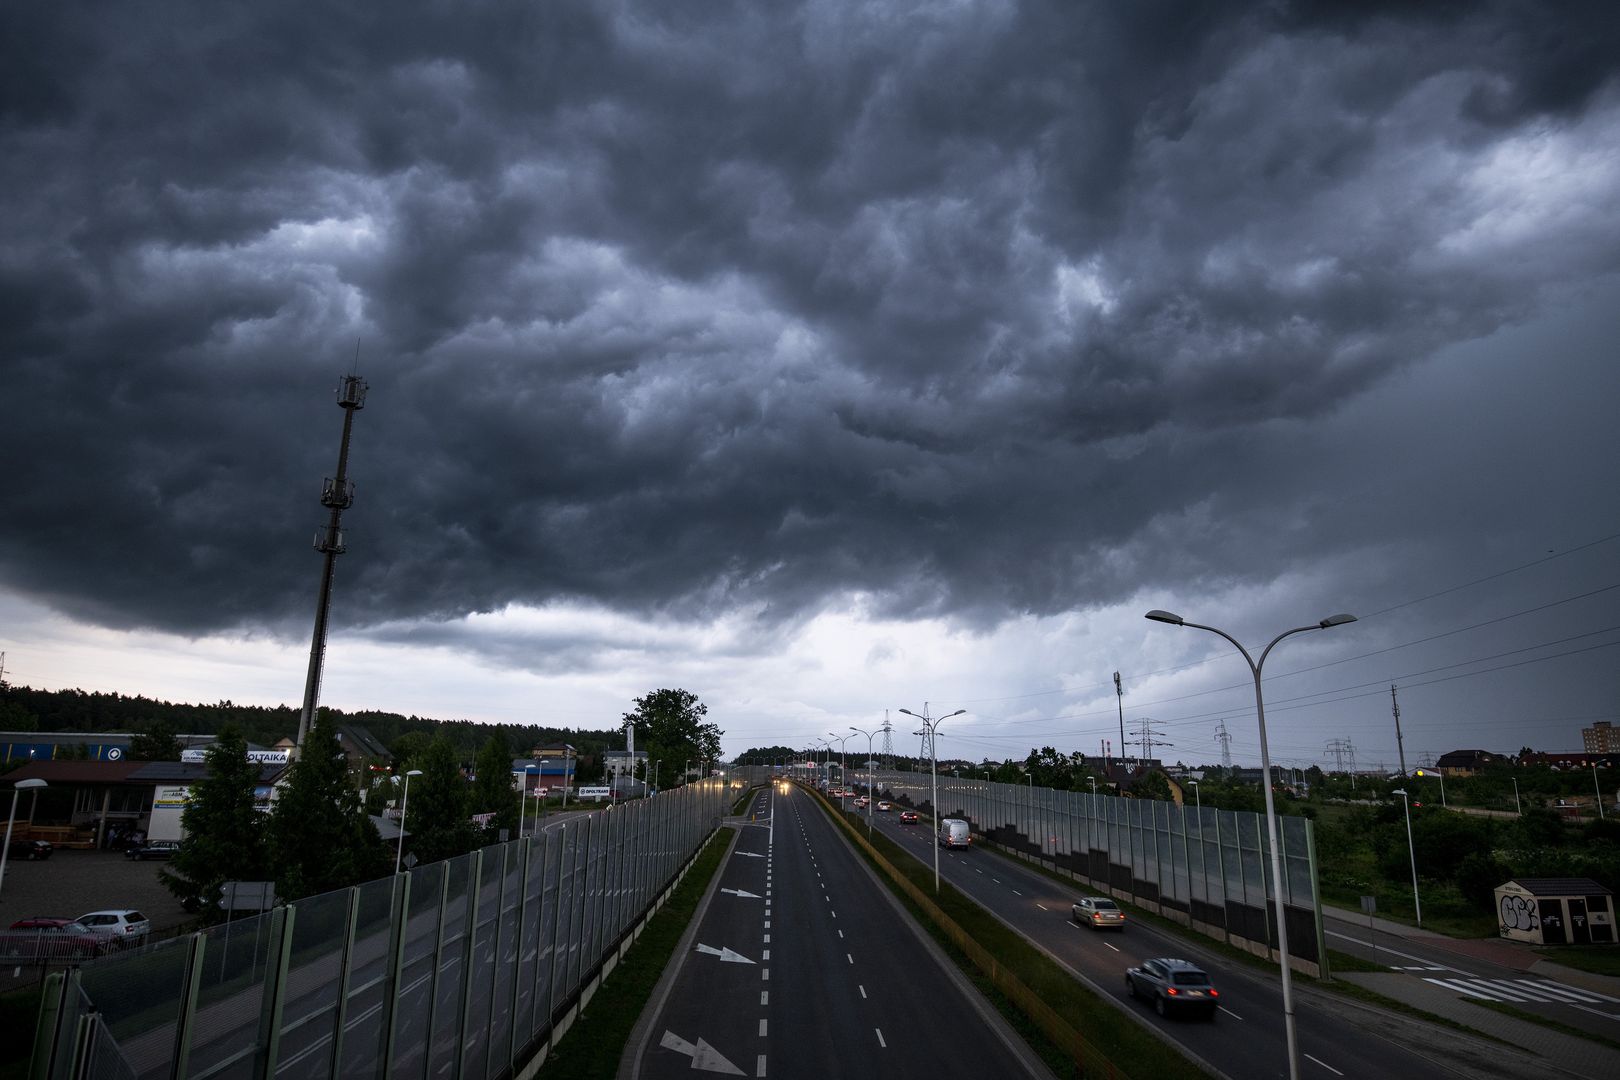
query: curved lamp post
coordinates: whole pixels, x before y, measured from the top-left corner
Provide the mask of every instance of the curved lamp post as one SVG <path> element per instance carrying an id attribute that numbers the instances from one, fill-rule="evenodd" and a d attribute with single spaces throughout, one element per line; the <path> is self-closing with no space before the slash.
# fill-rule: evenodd
<path id="1" fill-rule="evenodd" d="M 404 775 L 404 783 L 401 807 L 400 829 L 396 851 L 396 863 L 394 873 L 398 875 L 402 854 L 403 839 L 406 831 L 406 813 L 408 806 L 408 794 L 410 777 L 423 775 L 422 770 L 409 770 Z M 399 777 L 392 778 L 397 782 Z"/>
<path id="2" fill-rule="evenodd" d="M 852 726 L 850 730 L 855 733 L 863 734 L 868 737 L 869 745 L 868 768 L 869 773 L 867 799 L 869 837 L 872 831 L 872 791 L 874 783 L 873 760 L 873 742 L 874 732 Z"/>
<path id="3" fill-rule="evenodd" d="M 838 741 L 840 753 L 840 790 L 844 786 L 847 776 L 847 754 L 845 750 L 845 744 L 851 735 L 840 736 L 835 732 L 830 732 L 828 737 Z"/>
<path id="4" fill-rule="evenodd" d="M 0 847 L 0 888 L 3 886 L 14 821 L 21 790 L 36 790 L 49 786 L 46 780 L 38 778 L 31 778 L 18 781 L 14 784 L 12 802 L 6 828 L 4 847 Z"/>
<path id="5" fill-rule="evenodd" d="M 1283 639 L 1298 633 L 1334 627 L 1356 621 L 1355 616 L 1341 613 L 1327 617 L 1312 625 L 1294 628 L 1277 635 L 1265 648 L 1257 662 L 1245 647 L 1228 633 L 1215 627 L 1187 622 L 1181 616 L 1156 608 L 1145 615 L 1148 620 L 1209 631 L 1225 639 L 1238 650 L 1250 667 L 1254 682 L 1262 768 L 1262 782 L 1270 843 L 1285 1025 L 1290 1080 L 1298 1080 L 1300 1073 L 1298 1045 L 1295 1026 L 1288 944 L 1283 897 L 1283 883 L 1279 831 L 1272 786 L 1271 771 L 1265 725 L 1261 675 L 1264 663 L 1272 649 Z"/>
<path id="6" fill-rule="evenodd" d="M 924 714 L 920 715 L 903 708 L 897 711 L 921 720 L 929 734 L 929 742 L 932 790 L 931 801 L 936 834 L 941 820 L 937 795 L 937 729 L 942 720 L 967 713 L 964 708 L 950 714 L 932 719 L 927 716 L 927 707 L 925 702 Z M 939 845 L 937 834 L 933 855 L 935 886 L 936 895 L 939 891 Z"/>

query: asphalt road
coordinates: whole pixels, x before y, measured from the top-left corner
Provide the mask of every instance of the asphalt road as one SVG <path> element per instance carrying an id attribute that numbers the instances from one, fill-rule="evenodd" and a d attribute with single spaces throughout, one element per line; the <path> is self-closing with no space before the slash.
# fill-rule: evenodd
<path id="1" fill-rule="evenodd" d="M 1189 946 L 1185 940 L 1136 922 L 1121 932 L 1095 931 L 1077 926 L 1071 919 L 1071 903 L 1084 890 L 1058 883 L 1016 861 L 979 848 L 962 851 L 940 851 L 941 876 L 1054 957 L 1137 1022 L 1145 1023 L 1192 1057 L 1233 1078 L 1288 1077 L 1280 980 L 1269 980 Z M 1400 1045 L 1353 1026 L 1295 994 L 1295 1015 L 1301 1059 L 1301 1076 L 1307 1080 L 1332 1080 L 1336 1077 L 1409 1077 L 1420 1080 L 1469 1075 L 1452 1069 L 1442 1057 L 1416 1054 L 1410 1045 Z M 1156 1016 L 1146 1002 L 1132 1001 L 1124 986 L 1125 969 L 1152 957 L 1184 957 L 1208 970 L 1223 999 L 1216 1021 Z M 933 859 L 934 841 L 929 821 L 902 827 L 895 812 L 873 814 L 874 825 L 927 863 Z"/>
<path id="2" fill-rule="evenodd" d="M 758 794 L 748 813 L 757 823 L 743 827 L 693 939 L 635 1054 L 629 1073 L 638 1080 L 673 1080 L 699 1070 L 734 1075 L 812 1080 L 856 1076 L 1049 1077 L 1045 1069 L 922 935 L 804 791 L 767 789 Z"/>

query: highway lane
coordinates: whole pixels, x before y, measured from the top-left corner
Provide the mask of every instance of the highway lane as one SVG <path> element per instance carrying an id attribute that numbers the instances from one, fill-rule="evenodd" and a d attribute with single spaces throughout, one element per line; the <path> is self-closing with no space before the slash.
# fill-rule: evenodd
<path id="1" fill-rule="evenodd" d="M 689 1077 L 693 1069 L 736 1075 L 815 1079 L 861 1075 L 1040 1077 L 1051 1076 L 912 924 L 805 791 L 766 789 L 748 811 L 759 823 L 743 827 L 679 970 L 637 1050 L 632 1074 L 640 1080 Z"/>
<path id="2" fill-rule="evenodd" d="M 1025 865 L 983 849 L 940 853 L 941 876 L 1090 982 L 1103 995 L 1194 1057 L 1235 1078 L 1288 1076 L 1280 983 L 1224 961 L 1179 938 L 1140 923 L 1130 923 L 1122 934 L 1077 927 L 1070 916 L 1072 900 L 1086 890 L 1055 882 Z M 1464 1075 L 1449 1068 L 1444 1060 L 1417 1055 L 1412 1049 L 1349 1025 L 1294 995 L 1303 1077 L 1330 1080 L 1335 1076 L 1432 1078 Z M 1222 995 L 1222 1008 L 1215 1022 L 1158 1017 L 1144 1002 L 1133 1002 L 1124 988 L 1124 969 L 1157 956 L 1178 956 L 1193 960 L 1208 970 Z M 934 841 L 930 822 L 902 827 L 896 812 L 874 814 L 876 826 L 926 863 L 932 861 Z"/>

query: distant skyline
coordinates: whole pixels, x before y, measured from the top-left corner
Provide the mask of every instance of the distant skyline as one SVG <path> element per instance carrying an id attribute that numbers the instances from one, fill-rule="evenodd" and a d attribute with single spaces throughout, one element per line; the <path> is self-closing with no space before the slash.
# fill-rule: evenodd
<path id="1" fill-rule="evenodd" d="M 311 546 L 342 423 L 331 392 L 351 369 L 371 387 L 354 427 L 346 553 L 338 560 L 322 704 L 452 719 L 607 728 L 651 689 L 685 687 L 707 703 L 729 754 L 895 722 L 895 751 L 916 753 L 905 709 L 968 713 L 941 728 L 941 755 L 1020 759 L 1034 746 L 1095 754 L 1121 738 L 1112 672 L 1121 672 L 1126 728 L 1152 717 L 1170 761 L 1218 762 L 1223 719 L 1236 763 L 1259 761 L 1248 669 L 1223 640 L 1142 619 L 1154 607 L 1222 627 L 1256 650 L 1280 631 L 1344 611 L 1358 622 L 1289 639 L 1266 662 L 1272 759 L 1305 767 L 1347 738 L 1363 766 L 1397 761 L 1388 687 L 1398 684 L 1408 763 L 1458 748 L 1580 750 L 1580 728 L 1620 716 L 1620 217 L 1620 28 L 1607 4 L 1220 4 L 1001 2 L 677 6 L 624 0 L 525 7 L 471 3 L 404 16 L 334 4 L 22 8 L 0 48 L 10 78 L 1 101 L 0 354 L 8 527 L 0 532 L 0 651 L 15 685 L 298 706 L 321 566 Z"/>

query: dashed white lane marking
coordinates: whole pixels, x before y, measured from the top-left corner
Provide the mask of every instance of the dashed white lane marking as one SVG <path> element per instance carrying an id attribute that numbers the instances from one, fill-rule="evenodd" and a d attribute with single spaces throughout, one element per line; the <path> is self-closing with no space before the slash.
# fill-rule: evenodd
<path id="1" fill-rule="evenodd" d="M 762 1017 L 759 1022 L 758 1036 L 762 1038 L 767 1036 L 768 1020 Z"/>
<path id="2" fill-rule="evenodd" d="M 771 940 L 771 935 L 767 933 L 763 935 L 763 944 L 770 944 Z"/>
<path id="3" fill-rule="evenodd" d="M 770 929 L 771 925 L 771 921 L 767 918 L 764 922 L 764 929 Z"/>
<path id="4" fill-rule="evenodd" d="M 768 981 L 770 976 L 769 968 L 762 968 L 762 981 Z"/>
<path id="5" fill-rule="evenodd" d="M 760 1053 L 757 1060 L 756 1077 L 766 1077 L 766 1055 Z"/>
<path id="6" fill-rule="evenodd" d="M 1345 1075 L 1340 1071 L 1333 1068 L 1320 1060 L 1309 1054 L 1303 1054 L 1304 1057 L 1336 1075 L 1341 1076 Z"/>
<path id="7" fill-rule="evenodd" d="M 1225 1006 L 1218 1006 L 1219 1010 L 1223 1012 L 1237 1020 L 1241 1021 L 1243 1018 L 1239 1015 L 1226 1008 Z"/>
<path id="8" fill-rule="evenodd" d="M 1046 906 L 1037 902 L 1036 906 L 1042 910 L 1051 910 L 1044 907 Z"/>
<path id="9" fill-rule="evenodd" d="M 886 1049 L 886 1042 L 880 1029 L 875 1028 L 874 1030 L 876 1033 L 878 1041 L 881 1047 Z"/>
<path id="10" fill-rule="evenodd" d="M 1121 952 L 1118 948 L 1110 943 L 1104 942 L 1106 946 L 1116 952 Z"/>
<path id="11" fill-rule="evenodd" d="M 983 870 L 976 867 L 974 868 L 976 873 L 980 873 L 981 875 L 985 872 Z"/>
<path id="12" fill-rule="evenodd" d="M 864 985 L 859 985 L 858 983 L 858 988 L 863 999 L 867 999 L 867 993 L 864 988 Z"/>
<path id="13" fill-rule="evenodd" d="M 764 949 L 763 952 L 762 960 L 770 960 L 770 949 Z"/>
<path id="14" fill-rule="evenodd" d="M 849 964 L 853 965 L 854 961 L 853 960 L 852 954 L 846 953 L 846 957 L 849 963 Z"/>
<path id="15" fill-rule="evenodd" d="M 1015 889 L 1010 890 L 1016 895 L 1021 897 L 1024 894 Z"/>
<path id="16" fill-rule="evenodd" d="M 762 991 L 760 997 L 760 1006 L 767 1006 L 769 1002 L 769 991 Z"/>
<path id="17" fill-rule="evenodd" d="M 845 936 L 842 930 L 838 930 L 838 934 L 841 940 Z"/>

